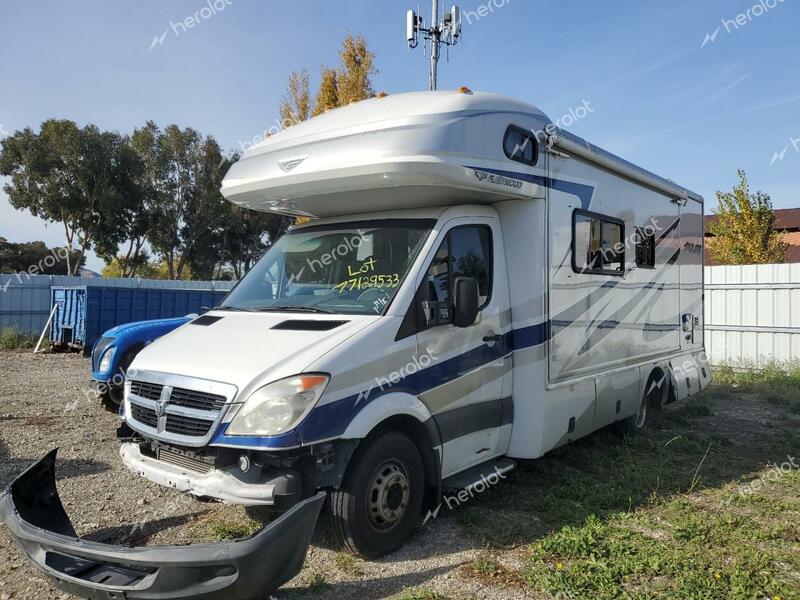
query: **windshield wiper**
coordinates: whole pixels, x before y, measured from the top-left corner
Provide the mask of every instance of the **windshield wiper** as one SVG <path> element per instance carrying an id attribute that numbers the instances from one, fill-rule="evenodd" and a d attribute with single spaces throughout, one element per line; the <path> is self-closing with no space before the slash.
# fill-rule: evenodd
<path id="1" fill-rule="evenodd" d="M 212 310 L 232 311 L 247 312 L 254 312 L 260 309 L 256 308 L 246 308 L 233 306 L 221 305 L 213 308 Z"/>
<path id="2" fill-rule="evenodd" d="M 337 314 L 332 310 L 305 306 L 301 307 L 297 306 L 279 306 L 275 307 L 266 307 L 260 308 L 257 310 L 267 312 L 271 311 L 282 312 L 307 312 L 312 313 Z"/>

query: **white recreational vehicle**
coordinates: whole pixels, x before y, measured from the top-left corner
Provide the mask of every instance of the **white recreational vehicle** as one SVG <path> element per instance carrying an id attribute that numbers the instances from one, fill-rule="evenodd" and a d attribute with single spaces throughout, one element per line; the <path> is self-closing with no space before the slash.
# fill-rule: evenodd
<path id="1" fill-rule="evenodd" d="M 269 138 L 250 150 L 227 174 L 221 191 L 229 201 L 254 210 L 316 217 L 280 238 L 217 308 L 157 340 L 138 355 L 128 373 L 123 412 L 134 437 L 122 445 L 121 458 L 130 469 L 152 481 L 192 494 L 247 505 L 271 505 L 289 512 L 265 530 L 261 544 L 274 540 L 276 526 L 292 532 L 291 552 L 301 561 L 309 540 L 291 520 L 312 528 L 326 493 L 335 532 L 346 549 L 375 558 L 402 546 L 447 488 L 467 489 L 488 473 L 512 470 L 515 459 L 532 459 L 615 422 L 632 433 L 643 427 L 662 404 L 692 396 L 709 384 L 710 373 L 703 354 L 703 198 L 555 127 L 545 114 L 528 103 L 462 90 L 413 93 L 371 99 L 323 114 Z M 242 597 L 253 576 L 231 558 L 240 579 L 224 589 L 228 597 Z"/>

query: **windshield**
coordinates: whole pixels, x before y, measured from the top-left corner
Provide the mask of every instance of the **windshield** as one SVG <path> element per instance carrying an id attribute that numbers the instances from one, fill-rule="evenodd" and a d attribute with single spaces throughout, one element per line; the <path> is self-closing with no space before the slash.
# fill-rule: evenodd
<path id="1" fill-rule="evenodd" d="M 287 233 L 267 252 L 225 299 L 219 308 L 233 310 L 322 312 L 356 314 L 382 314 L 400 285 L 422 246 L 435 221 L 418 219 L 410 220 L 395 219 L 308 227 Z"/>

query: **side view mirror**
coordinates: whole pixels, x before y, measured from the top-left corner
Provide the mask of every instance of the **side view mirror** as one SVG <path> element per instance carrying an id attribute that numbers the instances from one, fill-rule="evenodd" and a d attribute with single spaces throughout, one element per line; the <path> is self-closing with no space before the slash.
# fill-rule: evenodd
<path id="1" fill-rule="evenodd" d="M 476 279 L 468 277 L 457 277 L 454 283 L 454 307 L 453 324 L 457 327 L 468 327 L 474 324 L 479 312 L 479 287 Z"/>

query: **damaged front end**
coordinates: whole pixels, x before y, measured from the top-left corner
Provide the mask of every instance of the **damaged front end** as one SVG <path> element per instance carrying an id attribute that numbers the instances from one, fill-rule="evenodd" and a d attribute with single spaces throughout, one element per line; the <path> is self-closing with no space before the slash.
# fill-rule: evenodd
<path id="1" fill-rule="evenodd" d="M 175 546 L 129 547 L 97 543 L 78 538 L 58 495 L 55 482 L 55 462 L 57 450 L 53 450 L 16 478 L 0 499 L 0 513 L 17 544 L 40 570 L 54 579 L 60 589 L 83 598 L 112 600 L 161 598 L 204 600 L 247 600 L 264 597 L 292 578 L 301 570 L 316 522 L 326 495 L 320 493 L 299 503 L 250 538 L 222 543 Z"/>

